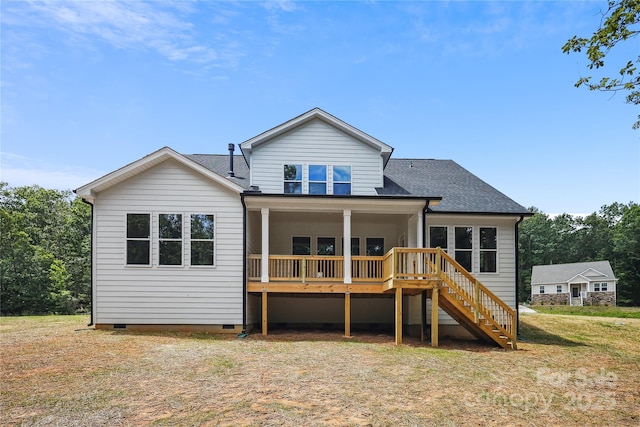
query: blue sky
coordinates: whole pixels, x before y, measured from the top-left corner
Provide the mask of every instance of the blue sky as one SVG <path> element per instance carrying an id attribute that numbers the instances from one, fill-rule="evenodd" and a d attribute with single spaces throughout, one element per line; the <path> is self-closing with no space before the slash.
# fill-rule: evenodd
<path id="1" fill-rule="evenodd" d="M 395 148 L 394 158 L 414 157 L 452 159 L 524 206 L 535 206 L 547 213 L 592 213 L 613 202 L 640 202 L 640 133 L 631 129 L 638 109 L 624 102 L 624 96 L 592 92 L 572 86 L 581 75 L 589 75 L 584 56 L 563 54 L 560 47 L 573 35 L 589 36 L 596 28 L 606 1 L 576 2 L 223 2 L 1 1 L 1 120 L 1 180 L 12 186 L 37 184 L 46 188 L 73 189 L 167 145 L 182 153 L 226 153 L 228 143 L 238 144 L 317 106 Z M 613 75 L 619 62 L 637 57 L 640 46 L 636 40 L 615 48 L 607 59 L 607 70 Z"/>

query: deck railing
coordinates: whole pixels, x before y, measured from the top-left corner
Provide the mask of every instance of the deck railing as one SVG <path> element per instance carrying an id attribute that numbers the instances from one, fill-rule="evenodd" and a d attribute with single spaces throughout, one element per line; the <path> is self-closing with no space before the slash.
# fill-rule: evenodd
<path id="1" fill-rule="evenodd" d="M 344 281 L 344 258 L 340 256 L 269 255 L 269 281 L 297 281 L 301 282 L 326 281 Z M 351 274 L 353 282 L 381 283 L 383 278 L 383 264 L 384 256 L 351 256 Z M 249 281 L 260 281 L 262 273 L 261 255 L 248 255 L 247 272 Z"/>
<path id="2" fill-rule="evenodd" d="M 442 291 L 455 294 L 456 298 L 472 308 L 475 323 L 483 322 L 499 330 L 506 336 L 515 338 L 516 330 L 516 312 L 482 284 L 447 253 L 439 248 L 393 248 L 383 256 L 351 256 L 351 277 L 353 283 L 385 283 L 391 281 L 411 281 L 436 280 L 442 283 Z M 268 281 L 279 282 L 342 282 L 344 278 L 344 256 L 298 255 L 270 255 L 268 261 Z M 262 274 L 262 263 L 261 254 L 248 255 L 247 272 L 249 281 L 260 281 Z"/>

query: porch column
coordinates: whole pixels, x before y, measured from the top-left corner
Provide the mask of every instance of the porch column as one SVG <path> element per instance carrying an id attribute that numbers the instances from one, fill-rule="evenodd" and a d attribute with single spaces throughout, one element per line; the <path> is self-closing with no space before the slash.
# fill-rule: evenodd
<path id="1" fill-rule="evenodd" d="M 261 282 L 269 282 L 269 208 L 261 208 L 262 222 L 262 239 L 261 278 Z"/>
<path id="2" fill-rule="evenodd" d="M 345 209 L 343 212 L 343 257 L 344 283 L 346 284 L 352 284 L 351 267 L 351 210 Z"/>
<path id="3" fill-rule="evenodd" d="M 416 214 L 417 218 L 416 237 L 416 241 L 418 244 L 414 247 L 420 247 L 425 248 L 429 246 L 425 240 L 426 238 L 423 230 L 425 229 L 424 218 L 421 211 Z"/>

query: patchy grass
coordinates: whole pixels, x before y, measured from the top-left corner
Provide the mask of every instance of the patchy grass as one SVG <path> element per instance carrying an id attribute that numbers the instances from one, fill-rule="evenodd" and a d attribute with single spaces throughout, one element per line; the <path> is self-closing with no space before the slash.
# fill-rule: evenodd
<path id="1" fill-rule="evenodd" d="M 574 306 L 552 305 L 545 305 L 543 306 L 537 305 L 530 307 L 540 313 L 589 316 L 625 318 L 636 318 L 640 319 L 640 307 L 624 307 L 602 306 Z"/>
<path id="2" fill-rule="evenodd" d="M 277 331 L 267 337 L 253 334 L 242 340 L 231 336 L 178 333 L 129 333 L 125 331 L 98 331 L 85 327 L 87 317 L 67 316 L 3 318 L 0 322 L 1 364 L 0 425 L 104 425 L 297 426 L 476 425 L 480 426 L 527 425 L 638 425 L 640 421 L 640 319 L 616 319 L 534 314 L 521 316 L 522 338 L 518 351 L 507 351 L 476 342 L 441 339 L 441 348 L 434 349 L 407 337 L 405 345 L 394 346 L 392 336 L 361 334 L 347 340 L 336 333 Z"/>

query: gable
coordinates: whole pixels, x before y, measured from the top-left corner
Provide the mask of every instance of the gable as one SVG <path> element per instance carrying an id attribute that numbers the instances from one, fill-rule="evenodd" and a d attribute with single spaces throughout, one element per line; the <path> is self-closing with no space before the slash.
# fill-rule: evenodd
<path id="1" fill-rule="evenodd" d="M 192 160 L 176 152 L 167 146 L 159 150 L 102 177 L 75 190 L 76 195 L 89 202 L 93 202 L 99 193 L 107 190 L 165 162 L 168 160 L 172 160 L 213 182 L 239 194 L 243 190 L 242 187 L 234 183 L 215 173 L 211 170 Z"/>
<path id="2" fill-rule="evenodd" d="M 581 275 L 590 279 L 601 278 L 605 278 L 608 276 L 607 275 L 592 268 L 590 268 L 581 273 Z"/>
<path id="3" fill-rule="evenodd" d="M 377 151 L 383 160 L 385 165 L 394 149 L 386 144 L 318 108 L 315 108 L 284 123 L 258 135 L 240 144 L 242 152 L 246 159 L 248 164 L 253 167 L 251 159 L 253 152 L 261 146 L 268 143 L 293 130 L 304 126 L 313 121 L 321 121 L 332 127 L 340 133 L 351 138 L 351 140 L 360 142 L 362 144 L 370 146 L 373 150 Z M 330 140 L 317 139 L 313 142 L 317 144 L 324 144 Z"/>
<path id="4" fill-rule="evenodd" d="M 351 195 L 376 195 L 375 188 L 382 185 L 383 158 L 379 147 L 365 143 L 322 119 L 315 118 L 259 144 L 251 149 L 250 164 L 251 185 L 259 188 L 262 193 L 278 194 L 283 193 L 283 165 L 299 165 L 302 169 L 302 180 L 307 186 L 309 165 L 318 165 L 327 166 L 327 184 L 330 185 L 332 178 L 330 171 L 333 166 L 350 166 L 352 173 L 351 179 L 352 186 Z"/>

